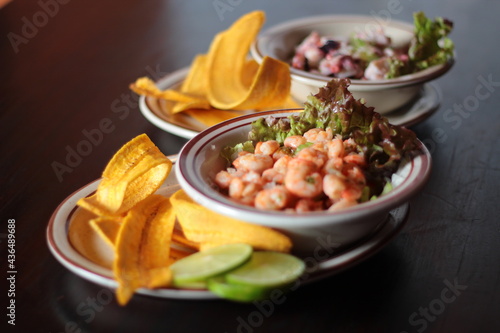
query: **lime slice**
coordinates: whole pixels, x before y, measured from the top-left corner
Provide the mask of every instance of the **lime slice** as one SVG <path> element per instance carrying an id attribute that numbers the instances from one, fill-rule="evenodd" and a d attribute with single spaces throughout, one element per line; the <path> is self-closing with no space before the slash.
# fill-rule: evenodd
<path id="1" fill-rule="evenodd" d="M 194 282 L 200 282 L 204 281 L 208 278 L 224 273 L 237 267 L 244 263 L 251 257 L 253 250 L 251 246 L 247 244 L 236 243 L 238 244 L 226 244 L 195 253 L 184 258 L 176 262 L 170 266 L 173 273 L 173 281 L 174 285 L 180 287 L 184 286 L 189 287 L 195 285 Z"/>
<path id="2" fill-rule="evenodd" d="M 202 281 L 186 282 L 174 283 L 175 286 L 183 289 L 198 290 L 206 290 L 207 288 L 207 282 L 204 280 L 200 280 Z"/>
<path id="3" fill-rule="evenodd" d="M 261 300 L 267 298 L 272 288 L 260 287 L 252 286 L 248 285 L 232 284 L 228 283 L 223 276 L 219 276 L 212 278 L 208 279 L 207 284 L 208 289 L 213 293 L 225 299 L 227 299 L 242 302 L 249 302 L 257 300 Z"/>
<path id="4" fill-rule="evenodd" d="M 304 272 L 305 268 L 304 262 L 298 258 L 291 255 L 277 252 L 265 251 L 260 252 L 254 252 L 250 261 L 230 272 L 225 275 L 226 279 L 229 284 L 236 284 L 257 287 L 265 287 L 270 288 L 283 286 L 293 282 Z"/>

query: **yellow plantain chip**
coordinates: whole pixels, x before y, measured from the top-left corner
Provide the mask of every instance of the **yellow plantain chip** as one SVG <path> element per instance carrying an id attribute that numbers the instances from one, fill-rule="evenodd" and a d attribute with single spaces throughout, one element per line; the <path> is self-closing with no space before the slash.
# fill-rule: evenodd
<path id="1" fill-rule="evenodd" d="M 171 247 L 170 252 L 170 259 L 174 261 L 176 261 L 188 256 L 194 253 L 195 252 L 183 250 L 175 248 L 176 247 Z"/>
<path id="2" fill-rule="evenodd" d="M 107 165 L 102 175 L 102 179 L 95 194 L 89 197 L 80 199 L 76 204 L 91 211 L 100 216 L 113 216 L 122 215 L 136 204 L 156 191 L 164 181 L 168 175 L 172 167 L 172 163 L 154 144 L 146 134 L 141 134 L 127 143 L 115 154 Z"/>
<path id="3" fill-rule="evenodd" d="M 154 268 L 144 271 L 144 280 L 148 282 L 143 286 L 152 289 L 166 286 L 170 284 L 172 279 L 172 272 L 169 267 L 161 267 L 159 268 Z"/>
<path id="4" fill-rule="evenodd" d="M 98 217 L 89 221 L 90 225 L 99 236 L 105 241 L 113 248 L 114 248 L 119 230 L 121 226 L 121 222 L 119 220 L 107 217 Z"/>
<path id="5" fill-rule="evenodd" d="M 190 249 L 194 251 L 198 251 L 200 246 L 200 244 L 187 239 L 182 230 L 177 230 L 177 228 L 175 228 L 172 237 L 172 242 L 182 247 Z"/>
<path id="6" fill-rule="evenodd" d="M 182 189 L 172 195 L 170 199 L 179 223 L 186 238 L 189 240 L 200 244 L 200 249 L 223 244 L 234 243 L 245 243 L 250 245 L 256 249 L 284 252 L 290 252 L 292 245 L 291 240 L 285 235 L 273 229 L 263 226 L 251 224 L 224 216 L 216 213 L 194 202 Z"/>
<path id="7" fill-rule="evenodd" d="M 233 76 L 214 75 L 210 76 L 212 80 L 209 91 L 209 98 L 211 105 L 218 108 L 225 109 L 241 110 L 254 109 L 266 109 L 283 106 L 289 98 L 290 85 L 289 72 L 289 66 L 281 61 L 269 57 L 265 57 L 249 89 L 237 91 L 226 87 L 236 87 Z M 229 89 L 234 91 L 231 93 L 227 93 Z"/>
<path id="8" fill-rule="evenodd" d="M 207 97 L 206 96 L 208 82 L 206 76 L 207 56 L 203 54 L 198 54 L 193 60 L 191 64 L 189 72 L 182 84 L 181 88 L 181 92 L 185 93 L 189 93 L 197 96 L 201 98 Z"/>
<path id="9" fill-rule="evenodd" d="M 176 104 L 172 109 L 172 113 L 177 113 L 191 109 L 212 109 L 206 97 L 208 87 L 207 72 L 207 56 L 202 54 L 196 56 L 192 62 L 189 72 L 182 85 L 180 91 L 184 94 L 195 96 L 199 99 L 196 101 L 183 101 Z"/>
<path id="10" fill-rule="evenodd" d="M 143 287 L 152 288 L 170 285 L 172 274 L 169 268 L 170 262 L 170 246 L 175 220 L 174 212 L 168 198 L 158 195 L 151 195 L 131 209 L 124 218 L 116 239 L 115 252 L 115 258 L 113 269 L 115 277 L 118 282 L 117 297 L 119 305 L 125 305 L 130 299 L 136 290 Z"/>
<path id="11" fill-rule="evenodd" d="M 207 62 L 208 91 L 207 95 L 210 103 L 213 107 L 221 109 L 243 110 L 268 108 L 282 105 L 289 96 L 290 88 L 290 76 L 289 65 L 276 59 L 265 57 L 248 88 L 249 78 L 243 74 L 255 72 L 255 65 L 247 60 L 247 55 L 251 44 L 255 39 L 266 18 L 262 11 L 255 11 L 241 17 L 227 30 L 218 34 L 214 39 L 209 50 Z M 234 73 L 232 76 L 227 73 Z"/>
<path id="12" fill-rule="evenodd" d="M 260 65 L 254 60 L 249 60 L 248 55 L 250 47 L 265 22 L 265 15 L 263 11 L 253 11 L 241 17 L 226 30 L 219 33 L 215 36 L 206 54 L 197 55 L 193 60 L 188 74 L 179 91 L 173 90 L 160 91 L 152 81 L 146 78 L 139 79 L 129 87 L 138 94 L 164 99 L 176 102 L 172 108 L 171 113 L 187 112 L 193 118 L 207 126 L 210 126 L 242 114 L 234 111 L 253 110 L 261 110 L 288 107 L 299 107 L 297 103 L 291 101 L 289 96 L 291 84 L 289 65 L 276 59 L 265 57 Z"/>
<path id="13" fill-rule="evenodd" d="M 130 89 L 138 94 L 172 101 L 182 103 L 180 104 L 197 105 L 201 108 L 204 107 L 208 108 L 209 106 L 208 101 L 202 96 L 195 96 L 191 94 L 185 93 L 170 89 L 161 91 L 152 80 L 146 77 L 143 77 L 136 80 L 136 82 L 130 85 Z"/>
<path id="14" fill-rule="evenodd" d="M 259 65 L 256 60 L 250 59 L 252 60 L 247 60 L 244 66 L 240 75 L 240 79 L 242 84 L 246 89 L 250 89 L 250 88 L 257 73 L 259 69 Z"/>
<path id="15" fill-rule="evenodd" d="M 85 209 L 77 208 L 71 217 L 70 224 L 69 222 L 68 236 L 70 243 L 81 255 L 96 264 L 111 269 L 114 257 L 113 245 L 107 242 L 90 226 L 89 221 L 98 217 L 95 214 Z"/>

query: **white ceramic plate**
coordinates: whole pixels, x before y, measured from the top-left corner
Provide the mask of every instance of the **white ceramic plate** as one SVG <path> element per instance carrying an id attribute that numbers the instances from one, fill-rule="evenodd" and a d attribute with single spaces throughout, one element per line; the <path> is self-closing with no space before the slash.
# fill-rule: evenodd
<path id="1" fill-rule="evenodd" d="M 65 199 L 56 209 L 49 222 L 46 235 L 49 248 L 53 255 L 62 265 L 75 274 L 96 284 L 113 289 L 117 288 L 117 282 L 113 279 L 113 275 L 111 270 L 96 264 L 80 254 L 70 243 L 68 237 L 69 224 L 72 216 L 76 210 L 76 203 L 80 198 L 88 196 L 96 190 L 100 180 L 98 179 L 76 191 Z M 343 249 L 333 253 L 328 259 L 314 258 L 303 258 L 308 265 L 307 278 L 300 282 L 304 284 L 319 280 L 336 274 L 370 257 L 376 253 L 398 234 L 406 222 L 410 204 L 406 203 L 390 212 L 385 222 L 369 236 L 348 248 Z M 172 288 L 162 288 L 158 289 L 141 289 L 136 292 L 139 294 L 153 296 L 161 298 L 195 300 L 218 299 L 216 295 L 204 290 L 184 290 Z M 179 189 L 174 168 L 171 173 L 157 193 L 165 195 L 169 195 Z"/>
<path id="2" fill-rule="evenodd" d="M 146 119 L 159 128 L 169 133 L 188 139 L 192 138 L 207 127 L 188 115 L 183 113 L 173 115 L 169 113 L 174 103 L 150 97 L 140 96 L 139 103 L 140 110 Z M 423 87 L 417 98 L 410 103 L 390 113 L 385 115 L 392 124 L 398 125 L 409 126 L 422 121 L 428 117 L 438 109 L 441 99 L 441 95 L 435 84 L 427 83 Z M 183 68 L 164 77 L 157 82 L 157 87 L 163 90 L 168 89 L 179 89 L 190 68 Z M 249 111 L 241 113 L 244 114 L 252 113 Z"/>

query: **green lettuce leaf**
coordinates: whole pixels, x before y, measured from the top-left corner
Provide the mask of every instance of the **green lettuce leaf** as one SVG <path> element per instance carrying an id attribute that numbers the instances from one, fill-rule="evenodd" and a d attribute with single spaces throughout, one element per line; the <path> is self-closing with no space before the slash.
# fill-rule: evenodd
<path id="1" fill-rule="evenodd" d="M 444 63 L 453 58 L 454 45 L 450 38 L 447 37 L 452 30 L 453 26 L 453 22 L 438 16 L 434 21 L 426 17 L 423 12 L 418 12 L 414 14 L 414 23 L 415 27 L 414 34 L 414 38 L 411 43 L 408 52 L 409 57 L 411 62 L 417 71 L 436 65 Z"/>
<path id="2" fill-rule="evenodd" d="M 386 73 L 385 78 L 388 79 L 399 77 L 404 75 L 409 74 L 413 71 L 412 70 L 410 63 L 407 61 L 403 61 L 397 57 L 393 56 L 386 59 L 387 63 L 388 62 L 389 71 Z"/>
<path id="3" fill-rule="evenodd" d="M 255 149 L 252 141 L 245 141 L 247 142 L 240 143 L 234 146 L 233 147 L 229 146 L 224 147 L 221 151 L 221 156 L 229 162 L 230 165 L 236 158 L 237 158 L 239 153 L 243 151 L 246 151 L 250 153 L 253 153 Z"/>
<path id="4" fill-rule="evenodd" d="M 304 106 L 304 111 L 298 115 L 278 120 L 266 119 L 260 119 L 253 123 L 249 138 L 255 141 L 263 141 L 273 139 L 282 143 L 286 137 L 293 135 L 301 135 L 311 128 L 331 128 L 335 135 L 341 135 L 344 140 L 350 138 L 356 142 L 359 151 L 364 153 L 370 166 L 365 175 L 369 186 L 371 190 L 368 196 L 378 195 L 382 192 L 387 181 L 396 170 L 404 159 L 413 157 L 420 152 L 418 141 L 414 132 L 404 127 L 392 125 L 386 118 L 375 112 L 373 107 L 367 107 L 362 100 L 356 100 L 348 89 L 350 83 L 350 79 L 332 79 L 325 87 L 321 88 L 317 94 L 309 96 Z"/>

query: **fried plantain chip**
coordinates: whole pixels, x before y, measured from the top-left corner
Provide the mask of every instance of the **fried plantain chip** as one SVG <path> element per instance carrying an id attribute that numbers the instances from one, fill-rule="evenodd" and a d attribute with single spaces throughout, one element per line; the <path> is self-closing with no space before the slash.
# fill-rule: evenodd
<path id="1" fill-rule="evenodd" d="M 107 217 L 97 217 L 89 221 L 90 226 L 92 227 L 97 234 L 113 248 L 114 248 L 119 230 L 121 226 L 121 222 L 120 220 Z"/>
<path id="2" fill-rule="evenodd" d="M 219 33 L 214 37 L 207 54 L 197 55 L 192 61 L 190 70 L 179 91 L 171 90 L 160 91 L 151 80 L 144 78 L 138 80 L 129 87 L 139 94 L 161 98 L 176 102 L 171 111 L 173 114 L 186 111 L 191 116 L 205 125 L 210 126 L 242 114 L 234 111 L 271 109 L 278 107 L 291 107 L 289 94 L 291 83 L 289 65 L 278 60 L 266 57 L 260 65 L 254 60 L 248 60 L 248 54 L 251 44 L 255 39 L 265 20 L 265 15 L 263 11 L 253 11 L 241 17 L 226 30 Z M 297 106 L 295 102 L 293 107 Z"/>
<path id="3" fill-rule="evenodd" d="M 282 107 L 286 102 L 289 96 L 290 86 L 290 74 L 288 65 L 278 60 L 269 57 L 265 57 L 256 74 L 249 89 L 238 89 L 234 77 L 227 75 L 216 74 L 214 70 L 209 76 L 211 80 L 208 97 L 211 105 L 217 108 L 238 110 L 257 109 L 263 109 L 277 107 Z"/>
<path id="4" fill-rule="evenodd" d="M 175 262 L 176 261 L 190 255 L 194 253 L 195 252 L 183 250 L 173 247 L 171 247 L 170 252 L 170 259 Z"/>
<path id="5" fill-rule="evenodd" d="M 186 93 L 171 89 L 161 91 L 152 80 L 146 77 L 138 78 L 135 83 L 132 83 L 129 87 L 130 89 L 138 94 L 172 101 L 179 103 L 176 105 L 188 105 L 192 107 L 203 108 L 209 108 L 210 106 L 208 102 L 204 96 L 196 96 L 192 94 Z M 174 114 L 175 112 L 175 106 L 174 108 Z"/>
<path id="6" fill-rule="evenodd" d="M 90 220 L 90 225 L 94 230 L 110 247 L 114 249 L 118 233 L 121 226 L 121 221 L 105 217 L 98 217 Z M 185 257 L 193 253 L 199 249 L 199 244 L 187 240 L 183 235 L 174 232 L 172 235 L 169 260 L 175 261 Z M 76 233 L 81 234 L 81 229 Z M 83 222 L 87 217 L 81 220 Z M 93 251 L 96 249 L 88 249 Z M 113 266 L 109 265 L 109 269 Z M 85 244 L 89 243 L 87 240 Z M 164 245 L 168 247 L 168 244 Z M 93 216 L 93 214 L 89 212 Z"/>
<path id="7" fill-rule="evenodd" d="M 289 65 L 276 59 L 266 57 L 251 81 L 250 87 L 248 87 L 249 77 L 244 74 L 255 72 L 255 64 L 247 60 L 247 55 L 251 44 L 255 39 L 265 20 L 265 14 L 261 11 L 255 11 L 241 17 L 227 30 L 216 35 L 209 49 L 207 61 L 208 92 L 207 96 L 212 106 L 221 109 L 243 110 L 268 108 L 282 105 L 289 96 L 290 88 L 290 76 Z M 228 75 L 228 73 L 235 73 L 235 75 Z"/>
<path id="8" fill-rule="evenodd" d="M 267 250 L 283 252 L 290 252 L 292 245 L 291 240 L 285 235 L 277 231 L 267 227 L 248 223 L 227 217 L 216 213 L 194 202 L 182 189 L 172 195 L 170 199 L 174 208 L 177 219 L 182 228 L 185 237 L 189 240 L 200 244 L 200 250 L 214 246 L 231 243 L 245 243 L 250 245 L 259 250 Z"/>
<path id="9" fill-rule="evenodd" d="M 76 204 L 91 211 L 100 216 L 117 216 L 122 215 L 136 204 L 156 191 L 164 181 L 168 175 L 172 167 L 172 163 L 154 144 L 146 134 L 141 134 L 128 142 L 115 154 L 107 165 L 102 175 L 102 179 L 95 194 L 89 197 L 80 199 Z"/>
<path id="10" fill-rule="evenodd" d="M 288 237 L 270 228 L 246 223 L 217 214 L 195 203 L 181 189 L 168 198 L 161 195 L 154 194 L 168 175 L 173 163 L 161 153 L 144 133 L 138 136 L 127 143 L 114 155 L 103 172 L 101 182 L 94 194 L 77 202 L 79 206 L 73 215 L 69 231 L 69 237 L 72 244 L 80 253 L 99 265 L 111 268 L 118 285 L 116 292 L 118 304 L 125 305 L 138 288 L 156 288 L 170 285 L 172 278 L 170 267 L 172 263 L 199 250 L 230 243 L 247 243 L 256 249 L 289 252 L 292 245 Z"/>
<path id="11" fill-rule="evenodd" d="M 172 237 L 172 241 L 177 244 L 183 247 L 197 251 L 199 250 L 200 244 L 191 240 L 187 239 L 182 230 L 175 228 Z"/>
<path id="12" fill-rule="evenodd" d="M 153 288 L 170 285 L 172 274 L 168 266 L 172 263 L 170 259 L 170 244 L 175 222 L 175 216 L 169 199 L 160 195 L 152 195 L 139 203 L 129 211 L 123 221 L 116 239 L 115 250 L 115 258 L 113 269 L 115 277 L 118 282 L 117 299 L 120 305 L 125 305 L 130 299 L 135 291 L 140 287 Z"/>
<path id="13" fill-rule="evenodd" d="M 183 94 L 195 96 L 202 102 L 194 101 L 183 101 L 176 104 L 172 109 L 172 113 L 177 113 L 191 109 L 206 110 L 212 109 L 206 96 L 208 88 L 207 71 L 207 55 L 201 54 L 195 57 L 191 64 L 188 74 L 182 84 L 180 90 Z"/>

